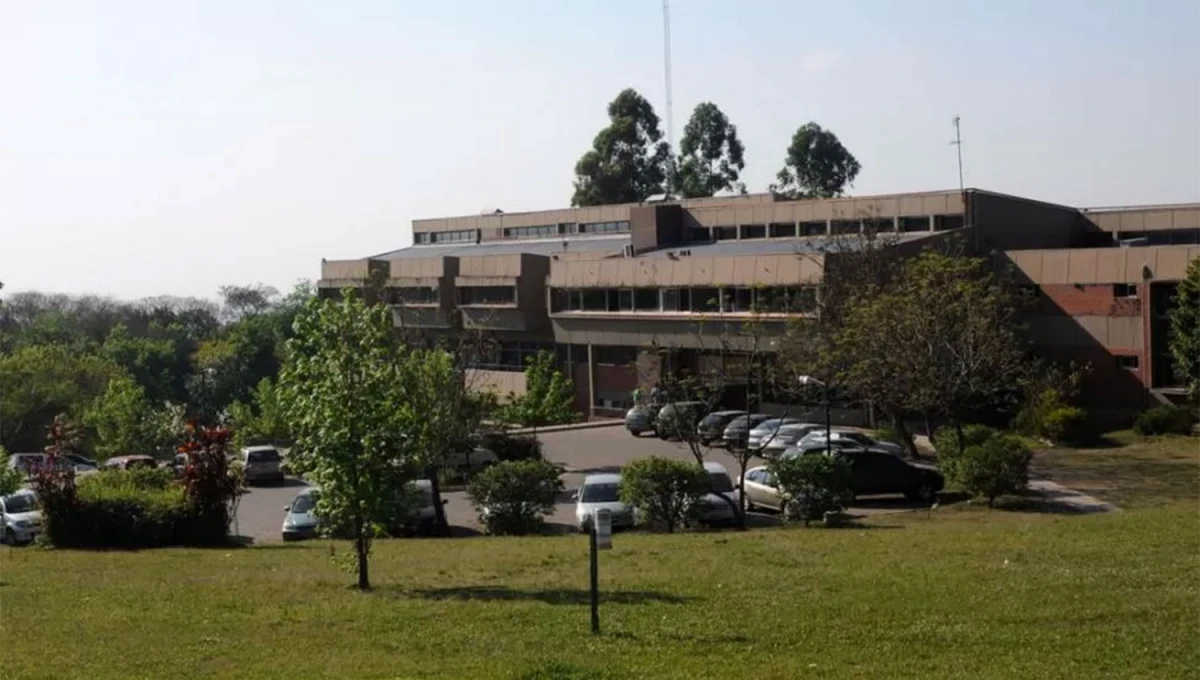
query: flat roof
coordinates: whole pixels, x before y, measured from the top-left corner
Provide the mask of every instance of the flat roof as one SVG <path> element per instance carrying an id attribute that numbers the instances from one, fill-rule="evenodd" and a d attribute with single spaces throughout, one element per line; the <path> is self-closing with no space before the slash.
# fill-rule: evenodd
<path id="1" fill-rule="evenodd" d="M 849 238 L 840 238 L 836 236 L 818 236 L 795 238 L 770 238 L 747 240 L 733 240 L 677 246 L 641 253 L 637 257 L 679 257 L 681 252 L 689 252 L 693 256 L 773 255 L 795 253 L 821 253 L 840 252 L 857 248 L 859 241 L 848 234 Z M 894 238 L 888 245 L 910 242 L 945 232 L 906 232 L 908 233 L 888 234 L 883 238 Z"/>
<path id="2" fill-rule="evenodd" d="M 478 243 L 459 243 L 439 245 L 415 245 L 373 256 L 369 259 L 383 259 L 387 260 L 417 258 L 453 256 L 457 257 L 520 254 L 550 255 L 575 252 L 598 252 L 611 251 L 618 252 L 631 241 L 628 233 L 617 236 L 573 236 L 569 239 L 541 239 L 486 241 Z"/>

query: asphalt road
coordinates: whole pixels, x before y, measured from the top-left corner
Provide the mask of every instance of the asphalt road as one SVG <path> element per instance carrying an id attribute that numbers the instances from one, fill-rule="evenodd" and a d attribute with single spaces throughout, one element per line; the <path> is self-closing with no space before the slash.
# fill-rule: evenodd
<path id="1" fill-rule="evenodd" d="M 632 460 L 653 455 L 684 460 L 694 460 L 687 444 L 660 440 L 652 435 L 634 437 L 620 425 L 540 434 L 544 455 L 549 461 L 562 465 L 567 471 L 563 478 L 566 491 L 560 497 L 553 514 L 547 519 L 549 531 L 571 531 L 575 529 L 574 502 L 570 500 L 570 492 L 578 487 L 587 474 L 619 471 L 622 466 Z M 283 485 L 254 487 L 241 498 L 237 514 L 236 532 L 259 543 L 280 541 L 284 509 L 306 485 L 302 480 L 288 479 Z M 445 492 L 447 514 L 454 535 L 471 535 L 479 533 L 480 525 L 464 491 Z M 916 506 L 900 497 L 862 498 L 852 511 L 856 514 L 874 514 L 909 510 Z M 737 462 L 721 448 L 706 449 L 705 460 L 722 462 L 734 477 L 738 471 Z M 764 515 L 752 518 L 757 525 L 776 522 L 774 517 Z M 764 464 L 756 459 L 750 466 Z"/>

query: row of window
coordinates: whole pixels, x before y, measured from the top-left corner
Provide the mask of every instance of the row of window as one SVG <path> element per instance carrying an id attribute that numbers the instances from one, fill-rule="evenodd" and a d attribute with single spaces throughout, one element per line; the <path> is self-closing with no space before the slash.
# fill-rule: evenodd
<path id="1" fill-rule="evenodd" d="M 442 243 L 458 243 L 469 242 L 473 243 L 478 241 L 478 231 L 474 229 L 469 229 L 465 230 L 432 232 L 418 232 L 414 233 L 414 243 L 419 244 Z"/>
<path id="2" fill-rule="evenodd" d="M 630 223 L 626 221 L 605 221 L 607 222 L 583 223 L 563 223 L 543 225 L 504 228 L 502 234 L 504 238 L 515 239 L 546 238 L 559 235 L 580 234 L 624 233 L 630 232 Z"/>
<path id="3" fill-rule="evenodd" d="M 587 289 L 571 289 L 557 288 L 552 290 L 551 312 L 683 312 L 736 313 L 762 312 L 767 313 L 811 313 L 817 311 L 816 287 L 727 287 Z"/>
<path id="4" fill-rule="evenodd" d="M 512 286 L 466 286 L 457 288 L 459 304 L 464 306 L 475 305 L 511 305 L 516 304 L 516 288 Z"/>
<path id="5" fill-rule="evenodd" d="M 387 295 L 389 303 L 399 305 L 426 305 L 437 304 L 440 299 L 439 290 L 435 287 L 420 286 L 422 287 L 405 287 L 389 288 Z"/>
<path id="6" fill-rule="evenodd" d="M 630 231 L 630 223 L 627 221 L 609 221 L 611 222 L 583 223 L 577 225 L 578 228 L 577 233 L 624 233 Z"/>
<path id="7" fill-rule="evenodd" d="M 1154 230 L 1139 232 L 1118 232 L 1114 235 L 1116 240 L 1121 241 L 1132 240 L 1150 245 L 1173 245 L 1200 244 L 1200 228 L 1194 229 L 1162 230 Z"/>
<path id="8" fill-rule="evenodd" d="M 898 229 L 903 232 L 925 232 L 931 229 L 930 216 L 915 217 L 900 217 L 897 224 L 891 218 L 875 219 L 790 222 L 765 224 L 745 224 L 738 226 L 715 226 L 711 227 L 695 226 L 690 231 L 691 242 L 771 238 L 793 238 L 799 236 L 821 236 L 831 233 L 836 235 L 855 234 L 864 230 L 880 232 Z M 933 217 L 932 225 L 934 230 L 939 231 L 961 228 L 964 223 L 962 215 L 939 215 Z"/>

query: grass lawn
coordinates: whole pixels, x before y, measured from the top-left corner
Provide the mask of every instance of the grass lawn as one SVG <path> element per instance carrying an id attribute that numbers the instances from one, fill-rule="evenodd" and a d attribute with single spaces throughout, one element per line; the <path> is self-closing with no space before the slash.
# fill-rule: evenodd
<path id="1" fill-rule="evenodd" d="M 133 553 L 93 553 L 31 549 L 0 549 L 0 678 L 522 678 L 542 680 L 600 678 L 1178 678 L 1197 677 L 1200 662 L 1200 518 L 1194 501 L 1128 512 L 1085 516 L 986 512 L 885 515 L 866 527 L 834 530 L 792 528 L 675 535 L 617 534 L 614 550 L 601 555 L 602 636 L 588 634 L 586 541 L 584 537 L 381 541 L 372 564 L 376 591 L 364 595 L 345 587 L 354 580 L 330 563 L 328 542 L 227 550 L 174 549 Z"/>
<path id="2" fill-rule="evenodd" d="M 1032 466 L 1033 471 L 1058 483 L 1125 508 L 1147 507 L 1182 501 L 1191 501 L 1194 505 L 1200 497 L 1200 438 L 1179 436 L 1141 437 L 1129 431 L 1121 431 L 1106 435 L 1103 448 L 1077 449 L 1065 448 L 1040 451 L 1036 454 Z"/>

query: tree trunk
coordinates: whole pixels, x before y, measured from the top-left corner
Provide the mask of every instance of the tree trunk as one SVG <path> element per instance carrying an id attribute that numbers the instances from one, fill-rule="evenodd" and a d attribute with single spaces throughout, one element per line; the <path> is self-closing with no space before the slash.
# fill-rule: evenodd
<path id="1" fill-rule="evenodd" d="M 370 590 L 369 574 L 368 569 L 368 553 L 366 531 L 365 524 L 361 515 L 356 515 L 354 520 L 355 524 L 355 544 L 357 560 L 358 574 L 358 588 L 363 591 Z"/>
<path id="2" fill-rule="evenodd" d="M 741 460 L 738 488 L 739 501 L 737 511 L 739 526 L 741 530 L 748 530 L 746 506 L 746 497 L 744 485 L 745 481 L 747 460 Z"/>
<path id="3" fill-rule="evenodd" d="M 958 448 L 958 453 L 961 455 L 965 450 L 965 436 L 962 425 L 956 416 L 955 416 L 952 420 L 955 430 Z"/>
<path id="4" fill-rule="evenodd" d="M 427 475 L 430 481 L 431 487 L 431 492 L 435 513 L 435 531 L 437 535 L 445 537 L 449 535 L 449 526 L 445 511 L 445 507 L 442 501 L 439 474 L 439 469 L 435 466 L 430 466 L 427 470 Z"/>
<path id="5" fill-rule="evenodd" d="M 920 454 L 915 444 L 914 438 L 905 421 L 903 412 L 899 409 L 894 407 L 888 407 L 887 412 L 891 420 L 893 428 L 897 435 L 902 440 L 901 443 L 905 448 L 910 458 L 916 459 L 920 459 Z"/>

